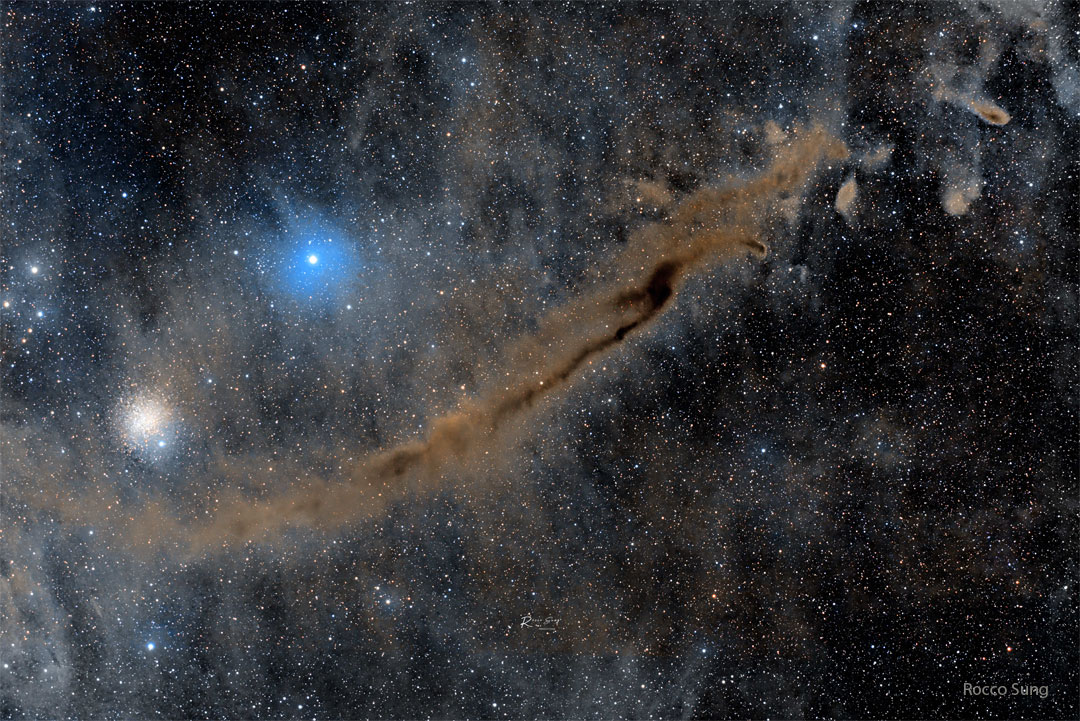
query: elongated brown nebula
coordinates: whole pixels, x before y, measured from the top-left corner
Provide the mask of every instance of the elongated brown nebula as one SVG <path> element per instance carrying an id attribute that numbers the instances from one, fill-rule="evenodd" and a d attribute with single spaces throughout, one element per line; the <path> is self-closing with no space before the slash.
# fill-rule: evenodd
<path id="1" fill-rule="evenodd" d="M 670 308 L 686 275 L 748 251 L 763 255 L 767 247 L 764 238 L 779 201 L 797 201 L 800 192 L 824 159 L 839 160 L 848 156 L 844 145 L 818 126 L 791 133 L 768 169 L 745 181 L 730 181 L 719 188 L 704 188 L 686 197 L 666 220 L 644 227 L 613 262 L 613 281 L 542 318 L 537 333 L 518 341 L 501 375 L 504 384 L 479 397 L 464 399 L 455 411 L 435 419 L 426 438 L 385 450 L 361 462 L 344 482 L 319 481 L 260 502 L 238 497 L 220 503 L 208 524 L 179 534 L 191 553 L 197 553 L 219 546 L 255 540 L 292 525 L 332 528 L 379 512 L 387 503 L 442 487 L 446 478 L 468 468 L 468 463 L 496 447 L 505 428 L 528 418 L 533 407 L 579 378 L 581 369 L 651 325 Z M 162 523 L 133 522 L 143 532 L 154 526 L 163 539 Z"/>

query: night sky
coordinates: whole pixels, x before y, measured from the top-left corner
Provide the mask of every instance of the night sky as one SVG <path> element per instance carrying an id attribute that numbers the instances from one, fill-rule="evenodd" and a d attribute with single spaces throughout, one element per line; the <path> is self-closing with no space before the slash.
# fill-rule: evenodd
<path id="1" fill-rule="evenodd" d="M 3 718 L 168 719 L 1080 718 L 1078 627 L 1078 272 L 1080 261 L 1080 9 L 1075 2 L 1027 2 L 630 4 L 4 3 L 0 47 L 0 327 L 0 712 Z"/>

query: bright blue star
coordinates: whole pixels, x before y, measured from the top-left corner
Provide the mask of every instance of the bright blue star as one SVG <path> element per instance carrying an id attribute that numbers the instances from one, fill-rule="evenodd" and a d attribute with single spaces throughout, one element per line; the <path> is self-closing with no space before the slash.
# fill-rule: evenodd
<path id="1" fill-rule="evenodd" d="M 355 239 L 334 223 L 321 218 L 300 217 L 287 227 L 279 243 L 274 244 L 274 256 L 269 263 L 275 268 L 274 285 L 278 290 L 301 301 L 329 302 L 340 298 L 341 294 L 355 286 L 361 273 L 366 269 Z"/>

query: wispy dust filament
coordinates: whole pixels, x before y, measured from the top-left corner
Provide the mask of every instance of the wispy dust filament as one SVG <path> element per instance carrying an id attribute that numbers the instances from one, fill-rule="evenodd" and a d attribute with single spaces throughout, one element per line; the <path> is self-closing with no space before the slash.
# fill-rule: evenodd
<path id="1" fill-rule="evenodd" d="M 794 131 L 765 171 L 752 178 L 694 192 L 675 207 L 667 220 L 649 225 L 634 235 L 614 264 L 614 281 L 543 317 L 538 332 L 517 342 L 500 377 L 511 380 L 487 395 L 463 400 L 455 411 L 434 420 L 426 438 L 395 447 L 363 460 L 345 483 L 316 482 L 261 502 L 239 497 L 220 503 L 209 522 L 196 530 L 167 529 L 160 516 L 155 519 L 156 537 L 163 541 L 183 544 L 194 554 L 231 544 L 258 540 L 293 525 L 330 529 L 371 515 L 398 499 L 439 488 L 453 465 L 463 469 L 483 451 L 492 451 L 506 425 L 527 419 L 533 406 L 577 380 L 583 367 L 654 323 L 672 304 L 685 277 L 712 264 L 750 252 L 765 255 L 767 226 L 779 202 L 799 195 L 823 161 L 847 158 L 846 146 L 820 127 Z M 129 531 L 149 525 L 133 519 Z"/>

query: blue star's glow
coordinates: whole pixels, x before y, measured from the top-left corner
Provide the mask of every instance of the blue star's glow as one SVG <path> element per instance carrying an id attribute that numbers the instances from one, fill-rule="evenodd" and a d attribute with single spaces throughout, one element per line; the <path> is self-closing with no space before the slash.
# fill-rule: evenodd
<path id="1" fill-rule="evenodd" d="M 155 648 L 155 644 L 152 642 L 147 642 L 146 647 L 147 651 L 153 651 Z"/>
<path id="2" fill-rule="evenodd" d="M 341 294 L 356 286 L 359 276 L 366 268 L 356 244 L 356 239 L 328 220 L 302 217 L 286 227 L 278 243 L 273 244 L 273 257 L 268 260 L 268 265 L 273 269 L 273 284 L 277 291 L 301 301 L 329 302 L 340 298 Z"/>

